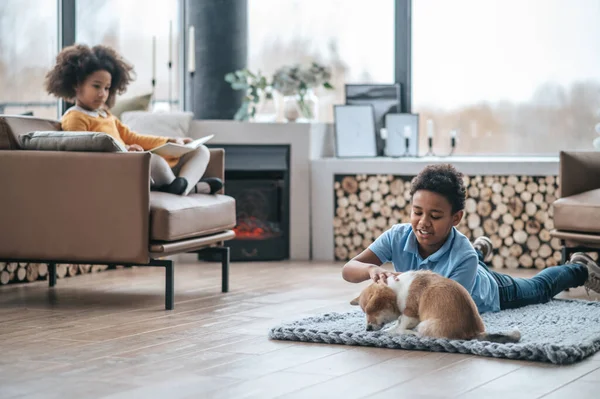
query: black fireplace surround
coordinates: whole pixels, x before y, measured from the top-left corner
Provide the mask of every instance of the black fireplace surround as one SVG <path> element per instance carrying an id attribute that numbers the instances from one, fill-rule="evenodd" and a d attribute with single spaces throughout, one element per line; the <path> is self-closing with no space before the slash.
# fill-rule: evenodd
<path id="1" fill-rule="evenodd" d="M 289 145 L 222 145 L 216 144 L 208 147 L 225 148 L 225 194 L 236 199 L 236 214 L 237 224 L 235 228 L 236 238 L 227 242 L 230 249 L 231 261 L 261 261 L 289 259 L 289 220 L 290 216 L 289 193 L 290 150 Z"/>

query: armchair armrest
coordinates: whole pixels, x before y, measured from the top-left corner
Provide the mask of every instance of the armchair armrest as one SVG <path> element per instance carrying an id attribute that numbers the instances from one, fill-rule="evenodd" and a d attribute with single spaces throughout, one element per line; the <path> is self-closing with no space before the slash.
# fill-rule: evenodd
<path id="1" fill-rule="evenodd" d="M 567 197 L 584 192 L 600 188 L 600 152 L 594 151 L 580 151 L 574 152 L 560 151 L 559 186 L 561 197 Z"/>
<path id="2" fill-rule="evenodd" d="M 149 262 L 149 173 L 150 153 L 97 153 L 34 151 L 18 151 L 0 151 L 0 222 L 0 259 L 16 259 L 119 263 Z"/>
<path id="3" fill-rule="evenodd" d="M 221 179 L 225 184 L 224 173 L 224 161 L 225 153 L 224 149 L 220 148 L 210 148 L 210 159 L 207 168 L 203 177 L 215 177 Z M 223 194 L 223 189 L 217 193 Z"/>

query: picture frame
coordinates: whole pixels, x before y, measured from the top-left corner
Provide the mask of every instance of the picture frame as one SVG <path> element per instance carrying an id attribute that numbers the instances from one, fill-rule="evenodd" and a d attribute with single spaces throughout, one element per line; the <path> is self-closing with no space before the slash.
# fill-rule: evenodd
<path id="1" fill-rule="evenodd" d="M 391 83 L 389 84 L 345 84 L 345 101 L 346 105 L 373 105 L 375 121 L 375 128 L 378 151 L 378 155 L 384 155 L 385 139 L 381 130 L 385 127 L 385 118 L 388 113 L 402 113 L 401 83 Z"/>
<path id="2" fill-rule="evenodd" d="M 334 105 L 334 131 L 336 156 L 341 158 L 348 157 L 375 157 L 378 155 L 377 150 L 377 144 L 375 132 L 375 121 L 373 105 Z"/>
<path id="3" fill-rule="evenodd" d="M 405 113 L 398 113 L 394 114 L 387 114 L 385 122 L 387 133 L 387 137 L 385 151 L 386 156 L 393 157 L 417 157 L 419 148 L 419 114 Z M 406 146 L 406 136 L 408 133 L 408 150 Z"/>

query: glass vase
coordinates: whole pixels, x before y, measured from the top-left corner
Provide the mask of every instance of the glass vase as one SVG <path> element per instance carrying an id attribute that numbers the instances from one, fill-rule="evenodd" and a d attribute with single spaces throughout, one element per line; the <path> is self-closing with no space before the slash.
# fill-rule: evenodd
<path id="1" fill-rule="evenodd" d="M 288 96 L 284 96 L 283 101 L 283 116 L 287 122 L 313 122 L 318 120 L 318 99 L 312 90 L 308 89 L 306 92 Z"/>

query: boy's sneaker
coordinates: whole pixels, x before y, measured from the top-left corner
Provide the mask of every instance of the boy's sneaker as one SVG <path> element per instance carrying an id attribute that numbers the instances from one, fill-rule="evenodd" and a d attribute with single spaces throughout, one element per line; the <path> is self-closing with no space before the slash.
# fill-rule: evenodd
<path id="1" fill-rule="evenodd" d="M 487 263 L 491 260 L 493 253 L 493 245 L 490 239 L 486 236 L 482 236 L 475 239 L 473 243 L 473 247 L 481 252 L 483 256 L 483 261 Z"/>
<path id="2" fill-rule="evenodd" d="M 584 284 L 584 286 L 589 295 L 589 290 L 593 290 L 597 293 L 600 293 L 600 267 L 590 256 L 585 253 L 581 252 L 573 253 L 569 259 L 569 263 L 577 263 L 586 266 L 588 270 L 588 278 Z"/>

